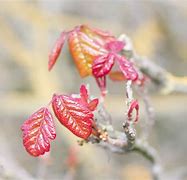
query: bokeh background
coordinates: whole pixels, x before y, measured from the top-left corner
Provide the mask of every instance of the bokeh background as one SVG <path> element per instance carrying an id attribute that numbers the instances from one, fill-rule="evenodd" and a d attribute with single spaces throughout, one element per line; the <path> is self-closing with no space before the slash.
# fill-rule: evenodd
<path id="1" fill-rule="evenodd" d="M 87 145 L 80 147 L 76 144 L 77 139 L 56 121 L 57 131 L 57 137 L 51 146 L 51 153 L 41 158 L 34 158 L 28 155 L 22 145 L 22 135 L 19 127 L 29 115 L 40 107 L 48 103 L 54 92 L 67 93 L 77 93 L 81 82 L 89 83 L 92 92 L 96 97 L 99 93 L 93 78 L 82 79 L 80 78 L 66 47 L 65 47 L 59 60 L 53 70 L 49 73 L 47 69 L 48 55 L 56 39 L 62 30 L 71 28 L 80 24 L 86 24 L 112 32 L 117 36 L 124 32 L 131 37 L 137 52 L 141 55 L 146 56 L 175 75 L 182 76 L 187 75 L 187 0 L 181 0 L 152 1 L 144 0 L 76 0 L 34 0 L 30 1 L 10 0 L 0 0 L 0 179 L 22 180 L 33 179 L 43 179 L 56 180 L 60 179 L 118 180 L 150 180 L 150 164 L 140 155 L 132 153 L 124 155 L 117 155 L 93 145 Z M 187 179 L 185 172 L 187 172 L 187 145 L 186 141 L 187 135 L 187 96 L 179 94 L 163 95 L 150 91 L 152 103 L 155 109 L 156 117 L 156 123 L 149 137 L 149 141 L 158 151 L 168 179 Z M 105 103 L 112 116 L 114 125 L 119 131 L 124 115 L 124 84 L 109 82 L 109 94 Z M 142 107 L 141 115 L 142 119 L 146 116 Z"/>

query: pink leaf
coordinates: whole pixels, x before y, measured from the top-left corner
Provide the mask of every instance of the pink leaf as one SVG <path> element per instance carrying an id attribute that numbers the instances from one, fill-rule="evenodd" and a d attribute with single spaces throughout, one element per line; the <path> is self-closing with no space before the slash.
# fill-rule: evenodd
<path id="1" fill-rule="evenodd" d="M 88 108 L 79 102 L 78 103 L 77 99 L 70 97 L 72 96 L 58 95 L 54 95 L 53 97 L 52 106 L 55 114 L 57 118 L 60 122 L 62 124 L 74 134 L 79 137 L 85 139 L 87 139 L 90 135 L 92 131 L 92 128 L 93 114 Z"/>
<path id="2" fill-rule="evenodd" d="M 97 98 L 90 101 L 88 93 L 88 91 L 85 85 L 81 85 L 80 92 L 80 97 L 81 97 L 79 102 L 80 102 L 86 106 L 90 111 L 94 111 L 96 108 L 98 104 L 99 100 Z"/>
<path id="3" fill-rule="evenodd" d="M 133 65 L 133 63 L 125 59 L 125 57 L 121 56 L 117 56 L 117 57 L 116 59 L 119 65 L 119 67 L 122 72 L 127 80 L 129 80 L 136 81 L 138 78 L 138 74 Z"/>
<path id="4" fill-rule="evenodd" d="M 57 40 L 49 55 L 48 68 L 49 71 L 52 69 L 56 62 L 59 56 L 64 44 L 66 39 L 68 35 L 68 33 L 64 31 L 63 31 L 60 36 Z"/>
<path id="5" fill-rule="evenodd" d="M 117 53 L 121 51 L 123 48 L 125 44 L 124 43 L 124 42 L 116 40 L 112 41 L 111 41 L 105 44 L 105 47 L 108 51 Z"/>
<path id="6" fill-rule="evenodd" d="M 41 155 L 50 150 L 50 140 L 54 140 L 56 136 L 56 134 L 53 119 L 52 115 L 46 107 L 43 107 L 30 116 L 23 124 L 21 128 L 23 132 L 23 144 L 25 147 L 28 153 L 32 155 L 33 156 L 37 156 Z"/>
<path id="7" fill-rule="evenodd" d="M 99 100 L 97 98 L 92 100 L 88 103 L 88 108 L 92 111 L 94 111 L 96 108 L 99 102 Z"/>
<path id="8" fill-rule="evenodd" d="M 92 71 L 93 75 L 97 78 L 102 77 L 108 74 L 113 66 L 114 64 L 115 55 L 111 53 L 107 54 L 104 55 L 100 56 L 99 56 L 95 59 L 93 64 L 92 67 Z"/>
<path id="9" fill-rule="evenodd" d="M 136 112 L 136 116 L 134 122 L 137 122 L 139 118 L 139 105 L 137 100 L 133 100 L 130 105 L 127 115 L 128 115 L 128 120 L 130 120 L 131 122 L 132 118 L 132 113 L 135 108 Z"/>
<path id="10" fill-rule="evenodd" d="M 88 92 L 85 85 L 81 85 L 80 90 L 80 95 L 82 102 L 86 103 L 87 105 L 89 97 L 88 95 Z"/>

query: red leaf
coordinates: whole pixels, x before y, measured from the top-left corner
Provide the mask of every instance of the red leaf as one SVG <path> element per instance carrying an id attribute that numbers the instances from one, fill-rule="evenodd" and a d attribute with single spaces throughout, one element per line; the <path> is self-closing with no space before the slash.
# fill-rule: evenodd
<path id="1" fill-rule="evenodd" d="M 136 81 L 138 78 L 138 74 L 134 67 L 133 68 L 133 63 L 125 59 L 125 57 L 121 56 L 117 56 L 117 57 L 116 59 L 119 65 L 119 67 L 122 72 L 127 80 L 129 80 Z"/>
<path id="2" fill-rule="evenodd" d="M 96 108 L 99 102 L 99 100 L 97 98 L 92 100 L 88 103 L 88 108 L 92 111 L 94 111 Z"/>
<path id="3" fill-rule="evenodd" d="M 105 47 L 108 51 L 117 53 L 121 51 L 123 48 L 125 44 L 124 43 L 124 42 L 116 40 L 112 41 L 111 41 L 105 44 Z"/>
<path id="4" fill-rule="evenodd" d="M 115 55 L 111 53 L 107 54 L 104 55 L 100 56 L 99 56 L 95 59 L 93 64 L 92 67 L 92 71 L 93 75 L 97 78 L 102 77 L 108 74 L 113 66 L 114 64 Z"/>
<path id="5" fill-rule="evenodd" d="M 89 99 L 88 92 L 85 85 L 81 85 L 80 89 L 80 93 L 81 101 L 87 104 L 88 102 L 88 97 Z"/>
<path id="6" fill-rule="evenodd" d="M 32 155 L 33 156 L 37 156 L 41 155 L 50 150 L 50 140 L 54 140 L 56 136 L 56 134 L 53 119 L 52 115 L 46 107 L 43 107 L 30 116 L 23 124 L 21 128 L 23 132 L 23 144 L 25 147 L 28 153 Z"/>
<path id="7" fill-rule="evenodd" d="M 128 115 L 128 120 L 132 121 L 132 113 L 135 108 L 136 111 L 136 116 L 134 122 L 137 122 L 139 118 L 139 104 L 137 100 L 133 100 L 130 105 L 127 115 Z"/>
<path id="8" fill-rule="evenodd" d="M 68 35 L 68 33 L 64 31 L 63 31 L 60 36 L 57 40 L 49 55 L 48 68 L 49 71 L 52 69 L 58 58 L 62 49 L 66 39 Z"/>
<path id="9" fill-rule="evenodd" d="M 90 101 L 88 93 L 88 91 L 85 85 L 81 85 L 80 92 L 80 98 L 81 96 L 80 102 L 87 107 L 90 111 L 94 111 L 96 108 L 99 102 L 99 100 L 97 98 Z"/>
<path id="10" fill-rule="evenodd" d="M 92 128 L 93 114 L 87 107 L 83 105 L 74 98 L 70 97 L 71 96 L 59 95 L 54 95 L 52 103 L 52 106 L 55 114 L 57 118 L 61 123 L 62 124 L 74 134 L 79 137 L 85 139 L 87 139 L 90 135 L 92 131 Z"/>

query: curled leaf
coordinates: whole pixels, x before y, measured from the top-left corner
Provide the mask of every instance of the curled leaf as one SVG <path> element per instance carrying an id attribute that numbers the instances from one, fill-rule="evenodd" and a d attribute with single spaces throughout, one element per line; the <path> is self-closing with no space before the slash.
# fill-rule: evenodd
<path id="1" fill-rule="evenodd" d="M 64 31 L 63 31 L 60 36 L 57 40 L 49 55 L 48 68 L 49 71 L 52 69 L 56 62 L 59 56 L 64 44 L 66 39 L 68 35 L 68 33 Z"/>
<path id="2" fill-rule="evenodd" d="M 56 136 L 55 128 L 52 115 L 46 107 L 43 107 L 30 116 L 23 124 L 21 128 L 23 132 L 23 144 L 28 153 L 32 155 L 33 156 L 37 156 L 42 155 L 50 150 L 50 140 L 54 140 Z"/>
<path id="3" fill-rule="evenodd" d="M 88 91 L 85 85 L 81 85 L 80 90 L 80 94 L 81 100 L 82 102 L 87 104 L 89 99 Z"/>
<path id="4" fill-rule="evenodd" d="M 97 98 L 92 100 L 88 103 L 88 108 L 92 111 L 94 111 L 96 108 L 99 102 L 99 100 Z"/>
<path id="5" fill-rule="evenodd" d="M 134 120 L 134 122 L 137 122 L 139 118 L 139 104 L 137 100 L 133 100 L 130 105 L 127 115 L 128 115 L 128 120 L 132 121 L 132 113 L 135 108 L 136 111 L 136 116 Z"/>
<path id="6" fill-rule="evenodd" d="M 109 73 L 114 64 L 115 56 L 114 54 L 110 53 L 109 54 L 101 55 L 103 56 L 98 56 L 94 61 L 92 67 L 92 71 L 93 75 L 97 78 L 105 76 Z"/>
<path id="7" fill-rule="evenodd" d="M 81 85 L 80 90 L 80 102 L 86 106 L 90 111 L 94 111 L 96 108 L 99 102 L 99 100 L 97 98 L 92 100 L 89 99 L 88 91 L 85 85 Z"/>
<path id="8" fill-rule="evenodd" d="M 116 59 L 119 65 L 120 70 L 121 70 L 124 75 L 124 77 L 128 80 L 136 81 L 138 78 L 138 74 L 133 65 L 133 63 L 125 59 L 125 57 L 121 56 L 117 56 L 117 58 Z"/>
<path id="9" fill-rule="evenodd" d="M 90 135 L 92 131 L 92 128 L 93 114 L 88 108 L 79 102 L 78 103 L 77 99 L 70 97 L 72 96 L 59 95 L 53 95 L 52 106 L 55 114 L 57 118 L 60 122 L 62 124 L 74 134 L 79 137 L 85 139 L 87 139 Z"/>

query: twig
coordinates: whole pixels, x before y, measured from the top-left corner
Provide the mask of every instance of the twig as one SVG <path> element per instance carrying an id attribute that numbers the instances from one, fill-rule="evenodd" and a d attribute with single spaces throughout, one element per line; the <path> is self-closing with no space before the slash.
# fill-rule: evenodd
<path id="1" fill-rule="evenodd" d="M 159 158 L 157 154 L 156 150 L 147 143 L 144 141 L 137 140 L 135 141 L 134 139 L 133 147 L 130 140 L 129 142 L 129 139 L 127 135 L 126 135 L 122 132 L 117 131 L 113 131 L 111 136 L 108 136 L 107 140 L 105 141 L 100 141 L 98 144 L 98 146 L 103 147 L 101 148 L 107 149 L 114 153 L 124 154 L 130 152 L 136 152 L 140 154 L 151 163 L 152 163 L 152 171 L 154 179 L 156 180 L 160 179 L 161 175 L 161 167 Z M 107 130 L 107 127 L 106 128 Z"/>
<path id="2" fill-rule="evenodd" d="M 187 76 L 183 77 L 178 77 L 173 75 L 167 71 L 163 68 L 156 64 L 152 61 L 145 57 L 139 56 L 134 49 L 132 43 L 130 39 L 127 35 L 123 34 L 121 36 L 120 34 L 119 40 L 120 40 L 124 41 L 126 45 L 124 48 L 124 49 L 123 53 L 126 54 L 132 58 L 143 73 L 147 75 L 155 84 L 161 88 L 161 92 L 168 94 L 173 92 L 186 93 L 187 93 Z"/>
<path id="3" fill-rule="evenodd" d="M 131 152 L 136 152 L 142 154 L 143 156 L 144 157 L 152 163 L 152 172 L 154 180 L 158 180 L 161 179 L 161 172 L 162 170 L 160 160 L 158 155 L 155 149 L 149 145 L 149 144 L 145 142 L 147 141 L 142 142 L 144 141 L 137 140 L 135 145 Z"/>
<path id="4" fill-rule="evenodd" d="M 143 87 L 136 86 L 136 92 L 143 100 L 145 108 L 147 118 L 146 116 L 144 123 L 141 123 L 142 128 L 141 132 L 140 139 L 145 140 L 147 140 L 148 137 L 151 132 L 152 129 L 155 123 L 155 117 L 154 108 L 152 106 L 150 99 L 148 95 L 148 91 L 146 85 Z"/>

